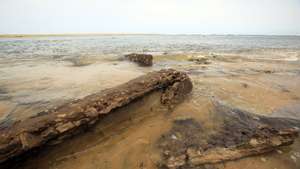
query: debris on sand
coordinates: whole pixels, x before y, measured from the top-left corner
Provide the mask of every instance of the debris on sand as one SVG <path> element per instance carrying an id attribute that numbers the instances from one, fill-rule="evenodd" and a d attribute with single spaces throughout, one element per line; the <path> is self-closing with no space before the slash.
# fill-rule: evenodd
<path id="1" fill-rule="evenodd" d="M 263 70 L 264 73 L 268 74 L 275 73 L 275 71 L 271 70 Z"/>
<path id="2" fill-rule="evenodd" d="M 139 64 L 141 66 L 152 66 L 153 62 L 153 56 L 149 54 L 139 54 L 134 53 L 126 55 L 125 54 L 125 58 L 133 62 L 135 62 Z"/>
<path id="3" fill-rule="evenodd" d="M 222 118 L 223 123 L 222 127 L 213 134 L 207 135 L 208 132 L 206 128 L 201 125 L 201 123 L 194 119 L 175 120 L 174 123 L 173 128 L 159 139 L 158 144 L 163 154 L 163 158 L 160 167 L 173 169 L 182 168 L 196 169 L 207 164 L 213 164 L 226 161 L 239 159 L 244 157 L 261 154 L 274 150 L 278 147 L 292 144 L 294 140 L 298 135 L 297 127 L 300 127 L 300 122 L 292 119 L 278 118 L 274 118 L 256 115 L 236 109 L 232 109 L 224 106 L 217 106 L 216 111 L 216 116 Z M 173 139 L 175 134 L 177 139 Z"/>
<path id="4" fill-rule="evenodd" d="M 197 64 L 210 64 L 211 63 L 208 58 L 208 57 L 202 55 L 198 55 L 196 56 L 188 56 L 188 61 L 191 61 L 196 63 Z"/>
<path id="5" fill-rule="evenodd" d="M 242 83 L 243 88 L 248 88 L 250 86 L 246 83 Z"/>
<path id="6" fill-rule="evenodd" d="M 4 162 L 8 160 L 23 154 L 28 154 L 36 148 L 49 144 L 53 145 L 61 142 L 67 138 L 76 134 L 91 126 L 99 120 L 106 114 L 119 107 L 121 107 L 153 91 L 162 91 L 162 96 L 161 101 L 166 105 L 174 103 L 173 99 L 179 99 L 192 90 L 192 84 L 190 79 L 186 73 L 181 72 L 171 69 L 164 69 L 166 70 L 155 71 L 139 77 L 119 86 L 110 89 L 104 90 L 100 92 L 66 104 L 54 109 L 39 113 L 39 114 L 23 121 L 18 121 L 3 129 L 0 128 L 0 163 Z"/>

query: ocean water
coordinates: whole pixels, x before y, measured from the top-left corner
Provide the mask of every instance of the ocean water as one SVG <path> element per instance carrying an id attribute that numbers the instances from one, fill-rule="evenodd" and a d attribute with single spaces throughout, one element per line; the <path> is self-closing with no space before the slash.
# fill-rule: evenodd
<path id="1" fill-rule="evenodd" d="M 105 35 L 99 36 L 66 36 L 56 37 L 12 38 L 0 38 L 0 57 L 3 61 L 4 58 L 22 58 L 26 59 L 42 57 L 50 57 L 54 58 L 65 57 L 74 57 L 82 55 L 107 55 L 112 54 L 117 55 L 121 55 L 125 53 L 132 52 L 162 53 L 167 52 L 175 53 L 182 52 L 217 52 L 240 53 L 271 52 L 281 50 L 292 53 L 296 51 L 300 50 L 300 36 L 239 36 L 229 35 L 225 36 L 217 35 L 117 35 L 113 36 Z"/>

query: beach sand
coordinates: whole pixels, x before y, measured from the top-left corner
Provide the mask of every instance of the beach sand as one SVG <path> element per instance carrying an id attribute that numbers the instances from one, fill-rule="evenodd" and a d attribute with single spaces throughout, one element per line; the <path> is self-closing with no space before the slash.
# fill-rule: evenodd
<path id="1" fill-rule="evenodd" d="M 171 111 L 161 105 L 158 93 L 154 93 L 132 103 L 113 112 L 100 121 L 97 125 L 86 132 L 55 146 L 51 146 L 15 165 L 14 169 L 72 169 L 76 168 L 85 169 L 131 169 L 135 168 L 142 169 L 156 169 L 161 159 L 161 153 L 157 143 L 161 136 L 172 128 L 174 120 L 193 118 L 207 130 L 207 138 L 223 127 L 220 119 L 214 116 L 214 103 L 217 102 L 230 107 L 256 114 L 274 117 L 284 117 L 300 120 L 299 110 L 300 100 L 300 63 L 298 55 L 281 59 L 269 57 L 246 57 L 243 53 L 237 54 L 186 52 L 181 53 L 163 53 L 154 54 L 153 67 L 141 67 L 136 64 L 124 60 L 120 57 L 100 57 L 92 55 L 88 57 L 84 57 L 87 61 L 73 59 L 55 58 L 24 59 L 14 60 L 0 60 L 2 64 L 0 71 L 2 75 L 0 82 L 0 112 L 1 126 L 14 121 L 21 120 L 31 117 L 43 110 L 59 106 L 65 103 L 123 83 L 151 71 L 166 68 L 173 68 L 187 73 L 192 80 L 194 86 L 193 90 L 183 102 L 178 105 Z M 212 166 L 203 166 L 207 168 L 232 169 L 239 168 L 250 169 L 254 168 L 265 169 L 300 169 L 300 141 L 298 137 L 293 145 L 281 148 L 270 153 L 217 164 Z M 191 61 L 191 57 L 196 57 L 200 55 L 207 58 L 208 63 Z"/>
<path id="2" fill-rule="evenodd" d="M 48 86 L 55 87 L 61 90 L 59 94 L 55 95 L 46 102 L 50 107 L 59 103 L 51 101 L 64 96 L 68 96 L 72 98 L 79 98 L 99 90 L 97 83 L 101 82 L 100 88 L 108 88 L 125 82 L 147 72 L 164 67 L 170 67 L 187 72 L 192 79 L 194 87 L 192 92 L 184 102 L 176 106 L 175 110 L 171 111 L 160 105 L 157 93 L 153 94 L 117 110 L 99 122 L 96 126 L 85 133 L 75 137 L 57 146 L 50 147 L 25 161 L 15 168 L 44 168 L 68 169 L 79 168 L 89 169 L 96 168 L 156 168 L 160 158 L 160 154 L 156 144 L 161 135 L 171 129 L 173 120 L 189 118 L 197 119 L 208 131 L 207 136 L 213 132 L 217 132 L 221 124 L 213 115 L 213 102 L 218 101 L 225 105 L 257 114 L 270 116 L 274 115 L 300 119 L 296 111 L 289 114 L 281 114 L 285 107 L 300 104 L 300 78 L 299 62 L 277 61 L 266 61 L 246 59 L 236 57 L 232 59 L 226 58 L 226 62 L 221 58 L 209 57 L 210 64 L 195 63 L 186 59 L 187 55 L 175 56 L 156 55 L 154 62 L 154 66 L 150 68 L 143 68 L 126 61 L 101 62 L 86 66 L 74 68 L 66 67 L 57 67 L 53 69 L 48 65 L 38 66 L 28 69 L 25 79 L 31 78 L 35 80 L 37 86 L 29 86 L 15 82 L 8 90 L 17 91 L 21 89 L 36 90 L 31 88 L 46 88 L 46 93 L 40 92 L 33 96 L 23 96 L 28 99 L 47 98 L 51 90 Z M 300 167 L 300 142 L 298 138 L 292 146 L 282 148 L 272 153 L 219 164 L 213 167 L 222 168 L 234 168 L 287 169 L 295 169 Z M 17 110 L 7 116 L 9 104 L 1 100 L 1 116 L 5 115 L 14 120 L 19 119 L 24 119 L 45 108 L 43 104 L 15 105 Z M 40 77 L 43 71 L 48 69 L 55 70 L 46 75 L 50 84 L 46 83 L 41 85 Z M 35 73 L 35 69 L 41 70 Z"/>

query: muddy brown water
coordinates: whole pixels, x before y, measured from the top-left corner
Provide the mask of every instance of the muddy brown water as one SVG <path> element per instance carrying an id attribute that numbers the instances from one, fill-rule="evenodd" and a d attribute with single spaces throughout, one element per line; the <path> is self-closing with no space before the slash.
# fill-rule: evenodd
<path id="1" fill-rule="evenodd" d="M 205 65 L 187 61 L 187 54 L 173 56 L 159 55 L 154 57 L 154 66 L 149 68 L 143 68 L 126 61 L 99 61 L 91 65 L 76 67 L 67 66 L 63 63 L 41 63 L 34 66 L 22 65 L 17 66 L 15 72 L 10 72 L 14 79 L 9 78 L 2 84 L 1 96 L 9 95 L 10 99 L 0 99 L 0 115 L 3 123 L 12 120 L 25 119 L 44 109 L 55 106 L 72 99 L 79 98 L 97 91 L 123 83 L 149 71 L 170 67 L 187 72 L 193 81 L 194 88 L 184 101 L 176 106 L 173 111 L 161 105 L 159 97 L 160 93 L 156 92 L 146 96 L 126 106 L 116 110 L 104 118 L 95 126 L 84 133 L 72 138 L 61 144 L 47 148 L 21 162 L 17 163 L 11 168 L 20 169 L 120 169 L 130 169 L 134 168 L 141 169 L 156 169 L 161 159 L 161 154 L 157 142 L 162 135 L 171 129 L 175 120 L 192 118 L 199 122 L 205 130 L 204 136 L 209 136 L 219 131 L 222 127 L 222 121 L 214 112 L 214 101 L 218 101 L 225 105 L 261 115 L 286 117 L 299 119 L 300 89 L 300 63 L 296 61 L 274 61 L 250 59 L 244 59 L 236 56 L 225 60 L 221 58 L 217 59 L 210 58 L 211 64 Z M 297 139 L 294 144 L 266 154 L 218 164 L 212 167 L 228 169 L 249 168 L 270 169 L 300 169 L 300 139 Z M 27 74 L 16 73 L 25 69 Z M 209 168 L 213 166 L 203 166 Z"/>

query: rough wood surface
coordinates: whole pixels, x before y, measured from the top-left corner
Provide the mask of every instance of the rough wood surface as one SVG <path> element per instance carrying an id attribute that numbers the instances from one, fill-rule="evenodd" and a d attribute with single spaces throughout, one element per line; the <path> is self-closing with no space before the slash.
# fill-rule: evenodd
<path id="1" fill-rule="evenodd" d="M 73 135 L 85 127 L 89 127 L 106 114 L 110 113 L 112 110 L 125 105 L 138 98 L 143 96 L 148 93 L 157 90 L 162 90 L 162 102 L 166 104 L 172 102 L 169 100 L 176 99 L 183 94 L 179 93 L 182 92 L 189 93 L 192 88 L 192 84 L 188 76 L 184 73 L 171 69 L 167 69 L 146 74 L 119 86 L 109 89 L 100 92 L 86 97 L 82 99 L 71 102 L 54 109 L 42 112 L 35 116 L 26 120 L 16 122 L 10 126 L 2 127 L 0 130 L 0 163 L 17 156 L 25 153 L 31 150 L 49 143 L 59 143 L 69 136 Z"/>

